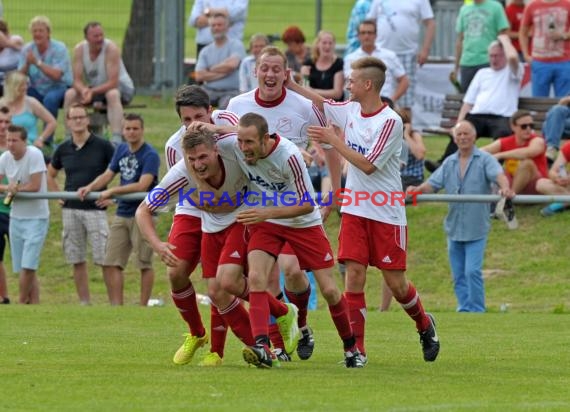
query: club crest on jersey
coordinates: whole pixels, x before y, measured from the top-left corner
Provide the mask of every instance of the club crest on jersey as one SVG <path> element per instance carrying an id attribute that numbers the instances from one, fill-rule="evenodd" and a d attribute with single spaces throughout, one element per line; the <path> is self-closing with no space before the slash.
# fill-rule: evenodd
<path id="1" fill-rule="evenodd" d="M 293 128 L 292 125 L 292 121 L 291 119 L 286 117 L 282 117 L 277 120 L 276 125 L 275 127 L 278 132 L 278 134 L 282 135 L 286 135 L 287 133 L 291 132 Z"/>

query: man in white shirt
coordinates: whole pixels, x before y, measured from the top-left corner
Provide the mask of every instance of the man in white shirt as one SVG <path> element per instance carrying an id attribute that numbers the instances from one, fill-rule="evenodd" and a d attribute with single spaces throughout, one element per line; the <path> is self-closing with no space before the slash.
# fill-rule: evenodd
<path id="1" fill-rule="evenodd" d="M 36 275 L 39 264 L 39 259 L 47 233 L 49 224 L 49 207 L 47 199 L 28 199 L 16 197 L 12 202 L 10 214 L 10 241 L 13 271 L 20 274 L 19 285 L 19 304 L 39 304 L 39 282 Z M 47 170 L 42 152 L 34 146 L 27 146 L 27 131 L 22 127 L 11 125 L 8 129 L 7 142 L 7 151 L 0 156 L 0 182 L 6 175 L 9 183 L 0 185 L 0 191 L 13 195 L 19 192 L 47 192 Z"/>
<path id="2" fill-rule="evenodd" d="M 380 47 L 388 49 L 396 53 L 403 65 L 410 82 L 410 86 L 405 94 L 400 100 L 399 105 L 406 108 L 411 108 L 415 96 L 416 72 L 418 64 L 422 66 L 427 60 L 435 32 L 435 22 L 432 8 L 429 0 L 374 0 L 367 15 L 367 19 L 376 19 L 378 31 L 376 41 Z M 425 28 L 423 42 L 420 49 L 420 29 L 422 23 Z"/>
<path id="3" fill-rule="evenodd" d="M 379 44 L 375 42 L 377 31 L 375 20 L 365 20 L 359 25 L 358 34 L 361 43 L 361 47 L 344 58 L 344 78 L 348 80 L 351 72 L 351 63 L 361 58 L 369 56 L 375 57 L 383 61 L 387 66 L 386 80 L 380 94 L 392 100 L 395 104 L 399 104 L 398 100 L 402 97 L 409 87 L 409 80 L 402 64 L 396 54 L 392 51 L 385 48 L 380 48 Z"/>

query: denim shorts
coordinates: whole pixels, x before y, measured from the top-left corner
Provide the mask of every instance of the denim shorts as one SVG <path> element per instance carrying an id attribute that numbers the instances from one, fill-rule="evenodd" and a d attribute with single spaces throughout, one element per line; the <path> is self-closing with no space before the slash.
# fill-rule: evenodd
<path id="1" fill-rule="evenodd" d="M 49 219 L 45 218 L 37 219 L 20 219 L 11 217 L 10 222 L 10 245 L 11 249 L 12 265 L 14 273 L 18 273 L 23 269 L 37 270 L 39 265 L 39 260 L 40 256 L 48 230 L 49 223 Z"/>

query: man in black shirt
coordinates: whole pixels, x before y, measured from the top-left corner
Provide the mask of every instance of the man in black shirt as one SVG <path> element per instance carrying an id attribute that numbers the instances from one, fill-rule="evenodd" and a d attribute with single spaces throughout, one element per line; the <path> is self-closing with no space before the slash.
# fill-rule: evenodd
<path id="1" fill-rule="evenodd" d="M 89 118 L 86 108 L 79 104 L 73 104 L 66 113 L 66 121 L 71 132 L 71 138 L 60 144 L 54 153 L 51 163 L 48 167 L 48 185 L 51 191 L 60 191 L 59 186 L 56 180 L 59 170 L 65 170 L 65 191 L 73 192 L 94 180 L 97 176 L 105 171 L 113 156 L 114 149 L 111 143 L 89 132 Z M 109 228 L 105 207 L 100 207 L 90 200 L 65 200 L 62 205 L 63 235 L 63 247 L 66 260 L 73 265 L 73 274 L 78 295 L 81 304 L 90 304 L 90 299 L 88 277 L 86 260 L 87 238 L 91 244 L 93 261 L 96 265 L 103 265 Z"/>

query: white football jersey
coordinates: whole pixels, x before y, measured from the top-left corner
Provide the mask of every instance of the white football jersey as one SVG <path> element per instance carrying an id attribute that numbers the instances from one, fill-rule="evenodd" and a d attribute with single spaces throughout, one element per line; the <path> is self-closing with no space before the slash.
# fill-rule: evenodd
<path id="1" fill-rule="evenodd" d="M 146 196 L 145 201 L 150 210 L 154 212 L 161 208 L 176 204 L 176 209 L 175 214 L 182 214 L 194 216 L 200 218 L 202 212 L 194 206 L 189 201 L 184 201 L 185 195 L 189 190 L 196 189 L 196 185 L 189 174 L 183 159 L 182 159 L 171 168 L 161 180 Z"/>
<path id="2" fill-rule="evenodd" d="M 180 161 L 184 157 L 181 145 L 182 138 L 186 130 L 186 128 L 183 124 L 167 141 L 165 145 L 165 154 L 167 169 L 168 170 Z M 233 113 L 226 110 L 214 110 L 212 114 L 210 121 L 212 124 L 219 125 L 229 125 L 234 126 L 238 124 L 239 118 Z M 196 208 L 187 202 L 178 203 L 176 205 L 175 214 L 188 214 L 194 216 L 200 217 L 200 210 Z"/>
<path id="3" fill-rule="evenodd" d="M 308 126 L 325 126 L 326 123 L 322 114 L 316 106 L 309 100 L 295 92 L 284 88 L 282 97 L 276 101 L 268 102 L 261 100 L 259 96 L 259 91 L 257 88 L 249 92 L 236 96 L 230 100 L 227 110 L 237 114 L 240 117 L 245 114 L 251 112 L 261 115 L 265 118 L 268 124 L 269 134 L 275 133 L 282 137 L 291 141 L 302 149 L 306 149 L 309 144 L 307 133 Z"/>
<path id="4" fill-rule="evenodd" d="M 248 180 L 241 168 L 235 152 L 231 146 L 218 144 L 219 159 L 222 163 L 224 177 L 222 185 L 215 189 L 223 195 L 217 203 L 218 205 L 235 205 L 237 202 L 242 204 L 233 211 L 228 213 L 214 213 L 202 211 L 202 231 L 206 233 L 216 233 L 223 230 L 235 222 L 238 213 L 247 207 L 242 203 L 244 196 L 249 190 L 249 185 Z M 231 137 L 236 135 L 234 134 L 220 136 L 220 140 L 224 140 L 224 136 Z M 205 198 L 205 203 L 210 205 L 211 202 L 207 203 Z"/>
<path id="5" fill-rule="evenodd" d="M 310 178 L 299 149 L 291 142 L 276 135 L 276 143 L 267 156 L 258 160 L 255 165 L 250 165 L 245 162 L 244 157 L 237 143 L 237 135 L 222 135 L 218 141 L 218 147 L 229 148 L 233 150 L 242 169 L 250 183 L 250 191 L 245 203 L 248 207 L 278 206 L 286 207 L 308 202 L 315 206 L 311 213 L 292 218 L 278 219 L 271 219 L 267 221 L 279 225 L 297 228 L 309 227 L 322 224 L 321 218 Z"/>
<path id="6" fill-rule="evenodd" d="M 400 116 L 385 104 L 376 114 L 362 114 L 360 104 L 356 102 L 336 102 L 328 100 L 324 103 L 325 114 L 328 119 L 344 131 L 346 145 L 365 156 L 377 169 L 369 176 L 349 162 L 348 168 L 346 188 L 353 192 L 344 194 L 350 197 L 341 199 L 344 204 L 340 211 L 394 225 L 406 225 L 405 206 L 398 201 L 403 196 L 401 179 L 399 158 L 403 140 L 403 126 Z M 370 200 L 361 200 L 356 204 L 357 193 L 362 197 L 370 194 Z"/>

